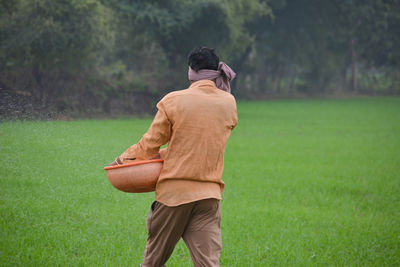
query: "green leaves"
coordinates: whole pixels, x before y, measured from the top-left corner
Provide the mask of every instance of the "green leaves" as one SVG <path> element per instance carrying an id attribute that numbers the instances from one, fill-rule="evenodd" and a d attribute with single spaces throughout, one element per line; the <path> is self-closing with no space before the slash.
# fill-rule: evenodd
<path id="1" fill-rule="evenodd" d="M 99 2 L 94 0 L 72 1 L 54 0 L 35 0 L 33 1 L 21 0 L 14 5 L 13 12 L 8 13 L 2 12 L 1 17 L 2 25 L 0 29 L 2 40 L 1 48 L 7 56 L 7 61 L 16 61 L 20 64 L 39 65 L 44 69 L 56 67 L 66 70 L 73 69 L 77 66 L 91 65 L 97 58 L 91 56 L 95 50 L 103 48 L 104 44 L 98 35 L 107 35 L 104 21 L 107 16 L 105 11 Z"/>
<path id="2" fill-rule="evenodd" d="M 342 93 L 358 87 L 360 92 L 396 92 L 399 83 L 398 74 L 400 58 L 400 33 L 400 0 L 350 0 L 338 1 L 298 0 L 294 1 L 276 0 L 114 0 L 0 0 L 0 87 L 12 92 L 28 92 L 34 97 L 16 101 L 48 113 L 51 109 L 59 110 L 56 103 L 69 103 L 70 109 L 105 111 L 112 101 L 116 107 L 130 106 L 129 98 L 133 98 L 149 106 L 167 92 L 187 87 L 187 55 L 194 47 L 205 46 L 216 48 L 221 60 L 226 61 L 238 74 L 232 85 L 234 94 L 239 97 L 258 97 L 262 95 L 281 95 Z M 151 110 L 140 105 L 143 113 Z M 87 97 L 93 101 L 79 100 Z M 128 114 L 132 109 L 125 109 Z"/>

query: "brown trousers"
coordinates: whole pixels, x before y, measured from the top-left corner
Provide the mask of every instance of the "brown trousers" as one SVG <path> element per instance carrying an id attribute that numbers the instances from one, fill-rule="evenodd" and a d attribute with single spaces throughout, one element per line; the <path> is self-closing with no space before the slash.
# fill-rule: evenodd
<path id="1" fill-rule="evenodd" d="M 140 267 L 162 267 L 167 261 L 172 253 L 175 246 L 181 237 L 182 237 L 190 252 L 195 267 L 201 266 L 208 267 L 219 266 L 219 258 L 222 247 L 220 223 L 221 219 L 219 200 L 215 199 L 206 199 L 174 207 L 170 207 L 157 202 L 153 203 L 147 220 L 148 236 L 144 257 L 144 261 Z"/>

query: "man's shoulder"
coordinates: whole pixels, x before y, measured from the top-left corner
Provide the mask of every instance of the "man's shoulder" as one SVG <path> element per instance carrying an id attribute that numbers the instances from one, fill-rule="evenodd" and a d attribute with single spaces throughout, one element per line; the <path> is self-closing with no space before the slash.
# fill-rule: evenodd
<path id="1" fill-rule="evenodd" d="M 224 92 L 224 96 L 232 100 L 232 101 L 236 101 L 235 97 L 233 97 L 235 96 L 230 93 L 225 91 L 222 92 Z"/>
<path id="2" fill-rule="evenodd" d="M 158 105 L 163 105 L 171 103 L 171 101 L 177 97 L 181 96 L 186 94 L 186 91 L 189 89 L 184 89 L 180 90 L 177 90 L 170 92 L 163 97 L 158 103 Z"/>
<path id="3" fill-rule="evenodd" d="M 188 93 L 188 89 L 182 89 L 180 90 L 176 90 L 169 93 L 162 98 L 165 99 L 163 98 L 167 99 L 172 98 L 179 96 L 184 95 Z"/>
<path id="4" fill-rule="evenodd" d="M 236 100 L 234 96 L 235 95 L 233 95 L 229 92 L 227 92 L 223 90 L 217 88 L 218 96 L 218 98 L 222 100 L 224 102 L 232 104 L 236 104 Z"/>
<path id="5" fill-rule="evenodd" d="M 161 102 L 169 102 L 173 100 L 174 99 L 178 98 L 182 96 L 190 95 L 191 93 L 189 89 L 190 88 L 186 88 L 186 89 L 177 90 L 170 92 L 163 97 L 160 101 Z"/>

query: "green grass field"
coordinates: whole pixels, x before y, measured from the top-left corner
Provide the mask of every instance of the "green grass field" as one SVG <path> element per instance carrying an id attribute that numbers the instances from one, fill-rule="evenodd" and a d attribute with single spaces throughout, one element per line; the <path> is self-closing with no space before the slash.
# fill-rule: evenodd
<path id="1" fill-rule="evenodd" d="M 222 205 L 223 251 L 221 257 L 221 266 L 400 266 L 400 98 L 367 98 L 342 100 L 292 100 L 265 102 L 242 102 L 238 105 L 239 123 L 228 142 L 223 179 L 226 184 Z M 0 266 L 138 266 L 141 262 L 146 240 L 146 218 L 154 194 L 127 194 L 114 189 L 108 181 L 103 167 L 141 137 L 151 123 L 151 119 L 126 119 L 122 120 L 93 120 L 34 122 L 4 122 L 0 124 Z M 167 266 L 191 266 L 190 255 L 181 241 L 169 261 Z"/>

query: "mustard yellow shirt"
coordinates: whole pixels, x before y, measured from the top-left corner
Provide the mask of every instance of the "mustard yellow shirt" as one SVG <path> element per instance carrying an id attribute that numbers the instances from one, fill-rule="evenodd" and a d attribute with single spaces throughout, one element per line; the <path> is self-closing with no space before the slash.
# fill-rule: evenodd
<path id="1" fill-rule="evenodd" d="M 120 157 L 124 163 L 132 158 L 141 159 L 149 159 L 157 155 L 159 151 L 164 162 L 163 168 L 156 186 L 156 200 L 168 206 L 175 206 L 203 199 L 212 198 L 221 199 L 221 194 L 224 188 L 224 183 L 221 179 L 224 165 L 224 151 L 229 137 L 238 120 L 235 98 L 231 94 L 217 88 L 214 82 L 209 80 L 194 81 L 188 89 L 168 93 L 157 105 L 158 111 L 150 127 L 138 143 L 128 148 Z M 160 147 L 168 142 L 168 148 L 160 151 Z"/>

